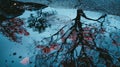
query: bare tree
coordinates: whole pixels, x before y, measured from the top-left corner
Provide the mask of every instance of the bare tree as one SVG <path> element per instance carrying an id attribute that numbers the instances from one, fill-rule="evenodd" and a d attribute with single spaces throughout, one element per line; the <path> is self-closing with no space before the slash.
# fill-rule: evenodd
<path id="1" fill-rule="evenodd" d="M 118 57 L 115 57 L 116 55 L 111 54 L 109 49 L 108 49 L 101 47 L 102 44 L 98 41 L 102 40 L 102 36 L 104 40 L 105 37 L 108 37 L 104 34 L 108 33 L 108 35 L 112 40 L 115 44 L 120 42 L 113 39 L 112 34 L 108 32 L 104 26 L 106 15 L 107 14 L 103 15 L 97 19 L 92 19 L 87 17 L 83 11 L 84 10 L 78 9 L 76 18 L 71 21 L 71 22 L 74 21 L 74 22 L 68 30 L 65 30 L 66 25 L 62 27 L 59 31 L 52 35 L 51 37 L 45 38 L 41 41 L 42 43 L 45 39 L 46 40 L 50 42 L 47 42 L 46 46 L 39 45 L 38 44 L 36 48 L 42 49 L 41 50 L 41 54 L 37 53 L 39 54 L 36 56 L 36 61 L 35 65 L 39 67 L 41 63 L 42 61 L 43 62 L 42 65 L 48 65 L 48 67 L 52 66 L 53 67 L 86 67 L 96 67 L 100 65 L 104 64 L 104 66 L 109 67 L 115 66 L 119 66 L 119 59 Z M 92 26 L 88 24 L 81 22 L 81 17 L 83 17 L 89 20 L 96 21 L 96 23 L 100 23 L 99 24 L 98 26 Z M 43 57 L 40 55 L 44 55 L 44 57 L 40 59 L 41 58 L 37 58 L 39 55 L 39 57 Z M 105 39 L 103 46 L 104 45 L 107 43 Z M 98 36 L 99 37 L 101 37 L 101 39 L 99 40 Z M 78 47 L 81 47 L 81 49 L 78 49 Z M 117 28 L 114 29 L 118 30 Z M 61 42 L 57 42 L 60 41 L 61 39 Z M 116 63 L 112 62 L 115 61 Z M 78 50 L 79 52 L 76 51 Z M 108 43 L 107 45 L 109 45 Z M 110 45 L 112 45 L 111 43 Z M 41 62 L 39 62 L 40 60 Z M 52 52 L 53 51 L 55 52 Z M 91 53 L 93 54 L 90 54 Z"/>

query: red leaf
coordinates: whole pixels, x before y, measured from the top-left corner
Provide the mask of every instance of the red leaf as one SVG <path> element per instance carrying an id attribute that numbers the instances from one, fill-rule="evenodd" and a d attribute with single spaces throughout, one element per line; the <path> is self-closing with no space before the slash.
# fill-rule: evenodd
<path id="1" fill-rule="evenodd" d="M 43 52 L 45 53 L 49 53 L 50 52 L 50 48 L 49 47 L 45 47 L 44 49 L 43 47 Z"/>
<path id="2" fill-rule="evenodd" d="M 25 34 L 23 35 L 28 36 L 29 34 L 29 32 L 25 32 Z"/>

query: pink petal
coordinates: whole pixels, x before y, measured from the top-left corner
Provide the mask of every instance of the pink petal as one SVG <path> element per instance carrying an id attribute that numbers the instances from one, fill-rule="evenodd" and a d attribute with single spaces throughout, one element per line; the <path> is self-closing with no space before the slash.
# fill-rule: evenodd
<path id="1" fill-rule="evenodd" d="M 20 61 L 21 64 L 26 65 L 29 63 L 29 57 L 26 57 Z"/>

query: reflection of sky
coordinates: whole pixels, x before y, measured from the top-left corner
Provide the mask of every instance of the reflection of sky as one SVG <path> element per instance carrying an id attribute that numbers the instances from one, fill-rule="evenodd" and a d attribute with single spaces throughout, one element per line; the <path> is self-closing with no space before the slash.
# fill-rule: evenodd
<path id="1" fill-rule="evenodd" d="M 49 36 L 50 36 L 51 33 L 55 33 L 59 28 L 65 24 L 58 22 L 52 22 L 54 23 L 51 28 L 47 28 L 46 30 L 47 31 L 40 34 L 38 32 L 34 32 L 30 29 L 28 29 L 28 32 L 30 32 L 30 36 L 26 37 L 23 37 L 22 44 L 15 43 L 8 40 L 9 39 L 5 37 L 0 34 L 0 54 L 1 52 L 0 57 L 0 66 L 2 67 L 6 67 L 4 66 L 5 64 L 9 66 L 7 67 L 19 67 L 17 66 L 22 67 L 29 67 L 29 65 L 24 65 L 20 64 L 20 62 L 23 58 L 27 57 L 31 57 L 29 58 L 34 61 L 34 59 L 35 55 L 33 53 L 35 49 L 34 50 L 35 45 L 34 47 L 33 42 L 32 40 L 36 40 L 39 41 L 43 38 Z M 72 9 L 53 9 L 51 10 L 56 10 L 58 14 L 58 16 L 60 16 L 60 19 L 64 19 L 66 17 L 61 17 L 61 16 L 65 16 L 70 18 L 66 20 L 69 20 L 75 18 L 76 14 L 76 10 Z M 101 14 L 102 13 L 97 13 L 93 12 L 85 11 L 88 17 L 93 18 L 98 18 Z M 25 18 L 29 17 L 30 13 L 35 13 L 33 12 L 26 11 L 22 16 L 20 16 L 21 18 Z M 118 22 L 118 21 L 114 19 L 108 19 L 114 21 L 114 25 L 119 25 L 117 24 Z M 92 21 L 84 20 L 84 17 L 82 21 L 89 22 L 90 22 Z M 44 10 L 42 11 L 46 11 L 51 9 L 49 7 L 47 10 L 47 8 Z M 11 55 L 15 52 L 16 52 L 16 55 L 15 56 Z M 17 57 L 22 56 L 22 58 L 20 59 Z M 7 60 L 6 64 L 5 61 L 5 60 Z M 14 61 L 14 63 L 11 62 Z M 55 23 L 60 23 L 58 24 Z M 112 23 L 111 25 L 113 25 Z M 55 30 L 56 28 L 57 30 Z"/>

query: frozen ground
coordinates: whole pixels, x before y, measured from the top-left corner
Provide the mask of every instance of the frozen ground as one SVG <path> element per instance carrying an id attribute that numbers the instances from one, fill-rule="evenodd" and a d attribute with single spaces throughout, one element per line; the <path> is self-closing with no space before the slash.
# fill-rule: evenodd
<path id="1" fill-rule="evenodd" d="M 33 64 L 29 65 L 31 64 L 25 65 L 21 64 L 20 61 L 26 57 L 29 57 L 31 61 L 32 60 L 34 63 L 34 58 L 37 53 L 37 52 L 34 45 L 33 44 L 33 40 L 40 41 L 42 38 L 47 37 L 54 33 L 64 25 L 67 24 L 69 24 L 69 22 L 67 22 L 75 18 L 76 16 L 76 9 L 59 9 L 47 8 L 42 11 L 50 11 L 54 10 L 58 13 L 57 14 L 55 17 L 51 17 L 47 18 L 52 20 L 50 20 L 49 24 L 50 23 L 52 24 L 51 28 L 47 28 L 45 32 L 39 34 L 38 32 L 33 32 L 33 30 L 28 28 L 27 29 L 29 33 L 30 31 L 30 35 L 27 37 L 23 37 L 22 43 L 21 44 L 15 43 L 11 41 L 9 41 L 7 37 L 4 37 L 1 33 L 0 36 L 0 54 L 1 52 L 0 57 L 0 67 L 19 67 L 17 66 L 22 67 L 31 67 L 29 66 L 33 67 Z M 120 25 L 119 27 L 120 21 L 120 17 L 111 15 L 110 15 L 106 18 L 108 18 L 108 21 L 109 19 L 111 23 L 110 24 L 111 26 L 115 26 L 120 29 Z M 97 18 L 101 16 L 103 14 L 89 11 L 85 11 L 86 15 L 91 18 Z M 32 14 L 36 15 L 35 12 L 32 12 L 27 11 L 22 15 L 19 17 L 24 18 L 25 18 L 25 22 L 27 23 L 27 19 L 31 13 L 34 13 Z M 82 17 L 82 21 L 86 23 L 93 23 L 93 21 L 86 20 L 83 18 Z M 16 55 L 14 56 L 11 55 L 15 52 L 16 52 Z M 17 57 L 22 56 L 22 59 L 20 59 Z M 59 21 L 55 19 L 60 19 Z M 14 61 L 14 63 L 11 62 Z M 50 21 L 53 20 L 55 21 Z"/>

